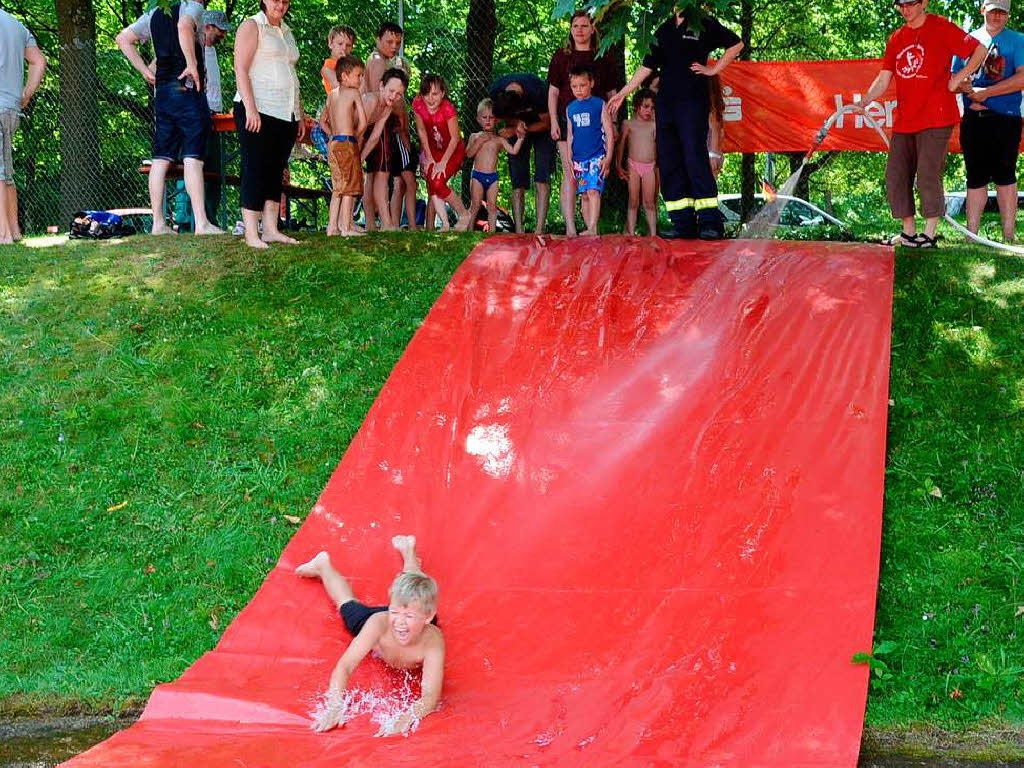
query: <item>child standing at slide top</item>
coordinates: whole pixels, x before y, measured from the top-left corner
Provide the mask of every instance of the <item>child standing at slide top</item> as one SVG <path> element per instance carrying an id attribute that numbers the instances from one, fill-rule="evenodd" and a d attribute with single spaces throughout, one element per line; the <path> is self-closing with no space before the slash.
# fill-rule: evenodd
<path id="1" fill-rule="evenodd" d="M 392 222 L 388 197 L 388 182 L 392 168 L 390 147 L 400 119 L 394 114 L 395 103 L 402 103 L 409 80 L 401 69 L 390 68 L 383 73 L 377 91 L 363 95 L 363 106 L 367 116 L 368 128 L 361 155 L 365 163 L 366 179 L 364 185 L 363 202 L 367 232 L 376 229 L 375 214 L 379 212 L 382 230 L 393 231 L 397 228 Z"/>
<path id="2" fill-rule="evenodd" d="M 441 232 L 449 231 L 449 223 L 445 204 L 450 204 L 460 218 L 456 230 L 463 231 L 468 228 L 468 214 L 459 195 L 448 186 L 448 182 L 459 169 L 465 154 L 465 146 L 460 135 L 457 113 L 453 104 L 446 98 L 447 84 L 441 75 L 428 74 L 422 77 L 419 94 L 413 101 L 412 106 L 421 143 L 427 156 L 424 173 L 432 203 L 441 221 Z"/>
<path id="3" fill-rule="evenodd" d="M 488 211 L 489 233 L 494 234 L 496 226 L 496 204 L 499 176 L 497 169 L 498 159 L 502 149 L 513 155 L 517 154 L 522 146 L 526 135 L 525 124 L 519 120 L 517 124 L 517 138 L 514 145 L 494 131 L 495 122 L 492 100 L 486 97 L 478 103 L 477 118 L 482 130 L 471 135 L 466 150 L 466 156 L 475 159 L 471 175 L 471 201 L 468 217 L 470 228 L 475 223 L 477 214 L 485 197 Z"/>
<path id="4" fill-rule="evenodd" d="M 592 68 L 587 65 L 578 65 L 570 71 L 570 87 L 575 98 L 567 107 L 568 141 L 570 148 L 578 195 L 582 196 L 582 210 L 586 228 L 584 234 L 597 235 L 603 186 L 609 170 L 612 153 L 612 128 L 611 119 L 604 100 L 591 95 L 594 79 Z"/>
<path id="5" fill-rule="evenodd" d="M 330 92 L 321 120 L 321 127 L 330 138 L 328 149 L 328 158 L 331 170 L 332 190 L 327 235 L 349 236 L 361 234 L 353 229 L 352 215 L 355 199 L 362 194 L 363 184 L 360 150 L 360 138 L 366 129 L 367 121 L 359 88 L 364 68 L 362 62 L 356 57 L 347 54 L 337 62 L 336 71 L 339 86 Z"/>
<path id="6" fill-rule="evenodd" d="M 403 557 L 403 569 L 391 585 L 389 606 L 367 606 L 357 601 L 348 582 L 333 566 L 327 552 L 323 551 L 294 571 L 300 576 L 318 578 L 338 609 L 346 628 L 354 638 L 338 662 L 330 677 L 326 706 L 317 715 L 313 728 L 320 733 L 345 724 L 344 697 L 348 681 L 358 665 L 372 650 L 389 666 L 399 669 L 412 669 L 422 666 L 421 697 L 391 725 L 381 727 L 378 737 L 404 733 L 436 709 L 442 688 L 445 647 L 443 636 L 435 621 L 438 592 L 436 582 L 422 572 L 420 560 L 415 553 L 415 536 L 394 536 L 391 542 Z"/>
<path id="7" fill-rule="evenodd" d="M 356 34 L 352 28 L 345 25 L 337 25 L 330 30 L 327 37 L 329 50 L 331 55 L 325 59 L 321 71 L 322 81 L 327 95 L 339 85 L 335 69 L 338 61 L 350 54 L 355 44 Z M 312 128 L 310 139 L 323 156 L 327 155 L 328 138 L 321 126 L 323 110 Z"/>
<path id="8" fill-rule="evenodd" d="M 648 89 L 640 89 L 633 98 L 633 117 L 624 123 L 616 153 L 616 165 L 619 176 L 628 183 L 628 205 L 625 228 L 625 234 L 634 235 L 639 205 L 642 198 L 649 236 L 657 235 L 657 220 L 656 199 L 658 187 L 658 174 L 656 160 L 655 93 Z M 622 163 L 625 154 L 628 168 Z"/>

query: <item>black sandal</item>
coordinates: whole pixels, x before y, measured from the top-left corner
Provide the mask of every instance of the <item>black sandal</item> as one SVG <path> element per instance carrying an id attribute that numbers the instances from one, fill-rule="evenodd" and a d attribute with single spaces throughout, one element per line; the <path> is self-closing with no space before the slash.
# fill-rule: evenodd
<path id="1" fill-rule="evenodd" d="M 931 237 L 923 233 L 921 233 L 916 236 L 918 243 L 917 248 L 924 249 L 937 249 L 937 238 Z"/>
<path id="2" fill-rule="evenodd" d="M 910 235 L 902 231 L 900 234 L 892 238 L 891 243 L 894 246 L 901 246 L 909 248 L 918 248 L 922 247 L 922 242 L 921 237 L 924 237 L 918 234 Z"/>

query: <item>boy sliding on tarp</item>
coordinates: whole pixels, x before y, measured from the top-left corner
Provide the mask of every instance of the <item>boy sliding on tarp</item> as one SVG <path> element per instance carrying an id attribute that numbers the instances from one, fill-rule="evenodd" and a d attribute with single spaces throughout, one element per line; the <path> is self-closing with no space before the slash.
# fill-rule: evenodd
<path id="1" fill-rule="evenodd" d="M 335 728 L 345 722 L 344 694 L 350 677 L 360 662 L 372 649 L 389 666 L 400 669 L 411 669 L 422 666 L 421 697 L 390 726 L 382 727 L 379 736 L 402 734 L 436 709 L 442 687 L 445 646 L 441 631 L 436 625 L 437 583 L 423 572 L 416 552 L 414 536 L 394 536 L 391 542 L 403 557 L 403 569 L 391 585 L 389 606 L 367 606 L 357 601 L 347 580 L 334 568 L 326 551 L 321 551 L 311 560 L 295 569 L 296 575 L 319 579 L 338 609 L 346 628 L 354 638 L 338 662 L 330 678 L 326 706 L 318 716 L 313 728 L 321 732 Z"/>

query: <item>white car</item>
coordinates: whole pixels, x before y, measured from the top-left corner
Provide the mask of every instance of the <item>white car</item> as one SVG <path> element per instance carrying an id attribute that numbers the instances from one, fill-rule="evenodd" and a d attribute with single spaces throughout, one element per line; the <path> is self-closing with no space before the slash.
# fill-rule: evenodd
<path id="1" fill-rule="evenodd" d="M 785 226 L 810 227 L 831 224 L 849 230 L 849 225 L 809 202 L 797 197 L 779 194 L 778 199 L 786 201 L 780 215 L 779 224 Z M 740 222 L 741 195 L 737 194 L 719 195 L 719 207 L 728 222 Z M 759 210 L 769 198 L 763 194 L 755 194 L 755 209 Z"/>
<path id="2" fill-rule="evenodd" d="M 965 215 L 965 210 L 966 192 L 962 190 L 951 192 L 945 194 L 945 211 L 948 216 L 955 217 L 961 215 Z M 984 211 L 998 212 L 998 207 L 996 197 L 996 191 L 989 188 L 987 201 Z M 1018 192 L 1018 209 L 1024 199 L 1024 192 Z"/>

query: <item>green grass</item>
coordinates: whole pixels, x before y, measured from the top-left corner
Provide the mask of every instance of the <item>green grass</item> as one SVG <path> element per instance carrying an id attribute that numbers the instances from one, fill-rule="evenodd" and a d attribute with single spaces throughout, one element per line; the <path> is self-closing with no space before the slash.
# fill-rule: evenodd
<path id="1" fill-rule="evenodd" d="M 395 362 L 475 237 L 369 237 L 355 245 L 319 236 L 300 248 L 276 248 L 258 255 L 227 237 L 204 241 L 137 237 L 120 244 L 79 244 L 45 249 L 0 248 L 0 445 L 0 526 L 0 699 L 9 708 L 106 708 L 135 703 L 157 682 L 173 679 L 217 640 L 222 629 L 249 599 L 294 531 L 283 515 L 306 516 Z"/>
<path id="2" fill-rule="evenodd" d="M 256 254 L 229 239 L 203 240 L 200 253 L 191 237 L 40 248 L 0 248 L 0 521 L 0 713 L 44 708 L 112 710 L 139 703 L 156 682 L 171 680 L 216 642 L 222 630 L 254 592 L 295 528 L 283 515 L 306 515 L 386 377 L 450 275 L 477 240 L 471 236 L 374 236 L 353 244 L 316 236 L 301 246 Z M 876 639 L 877 654 L 866 722 L 877 730 L 920 723 L 952 728 L 1023 718 L 1024 614 L 1020 580 L 1024 563 L 1024 333 L 1024 261 L 980 249 L 948 247 L 929 256 L 901 252 L 897 267 L 885 522 Z"/>
<path id="3" fill-rule="evenodd" d="M 885 643 L 874 679 L 867 715 L 869 725 L 889 726 L 918 721 L 956 728 L 994 717 L 1017 722 L 1024 718 L 1024 495 L 1024 260 L 974 247 L 944 248 L 932 256 L 901 252 L 896 273 L 887 468 L 882 562 L 875 646 Z"/>

